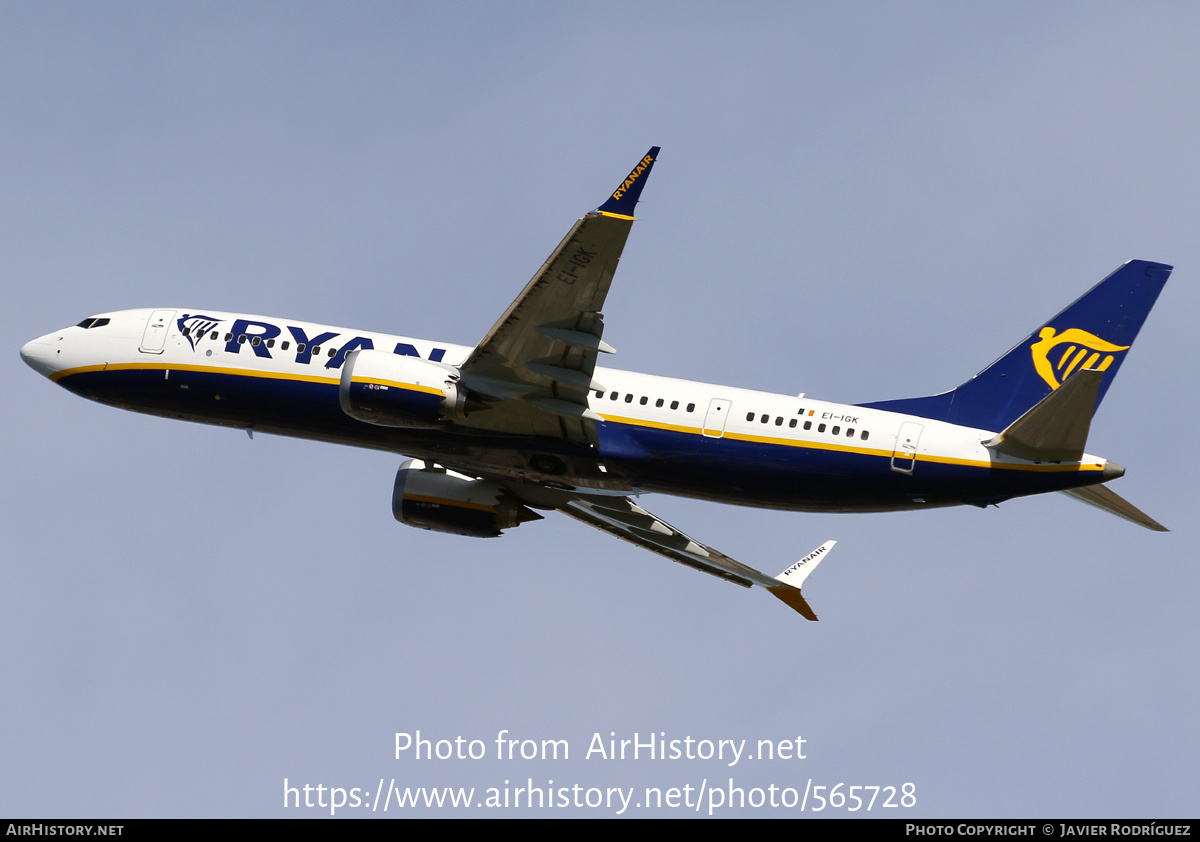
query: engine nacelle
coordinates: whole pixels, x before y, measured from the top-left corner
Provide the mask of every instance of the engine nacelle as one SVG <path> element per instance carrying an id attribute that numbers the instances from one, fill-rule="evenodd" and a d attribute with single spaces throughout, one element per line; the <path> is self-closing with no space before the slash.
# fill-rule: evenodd
<path id="1" fill-rule="evenodd" d="M 469 477 L 420 460 L 411 460 L 401 465 L 397 473 L 393 490 L 392 507 L 395 519 L 405 524 L 431 530 L 478 537 L 497 537 L 505 529 L 543 517 L 514 499 L 509 492 L 496 482 Z"/>
<path id="2" fill-rule="evenodd" d="M 358 350 L 348 356 L 342 368 L 339 395 L 342 410 L 353 418 L 377 425 L 400 427 L 438 427 L 465 415 L 465 393 L 458 386 L 458 371 L 452 366 L 413 357 L 372 350 Z"/>

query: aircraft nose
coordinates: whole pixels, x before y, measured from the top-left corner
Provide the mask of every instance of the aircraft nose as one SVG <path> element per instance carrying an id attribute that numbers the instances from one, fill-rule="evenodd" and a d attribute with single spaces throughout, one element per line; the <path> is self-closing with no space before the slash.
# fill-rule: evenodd
<path id="1" fill-rule="evenodd" d="M 25 344 L 20 351 L 20 355 L 23 361 L 40 374 L 49 377 L 56 371 L 55 358 L 55 350 L 52 344 L 53 335 L 46 335 L 33 340 Z"/>

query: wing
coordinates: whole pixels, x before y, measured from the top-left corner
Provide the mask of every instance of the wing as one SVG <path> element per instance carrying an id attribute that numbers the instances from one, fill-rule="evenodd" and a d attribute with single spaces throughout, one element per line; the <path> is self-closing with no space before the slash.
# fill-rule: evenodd
<path id="1" fill-rule="evenodd" d="M 578 221 L 506 311 L 482 339 L 461 368 L 462 383 L 488 406 L 472 414 L 460 425 L 495 431 L 558 437 L 571 441 L 595 443 L 594 421 L 601 420 L 587 407 L 588 391 L 604 389 L 593 378 L 597 354 L 614 352 L 603 340 L 603 305 L 634 218 L 632 214 L 660 148 L 654 146 L 639 162 L 607 201 Z"/>
<path id="2" fill-rule="evenodd" d="M 627 497 L 582 494 L 529 484 L 507 483 L 508 489 L 525 504 L 540 508 L 554 508 L 582 522 L 676 562 L 745 587 L 760 585 L 808 619 L 818 620 L 801 593 L 801 585 L 837 542 L 828 541 L 774 578 L 694 539 L 649 512 Z"/>
<path id="3" fill-rule="evenodd" d="M 682 564 L 748 588 L 759 584 L 810 621 L 818 619 L 801 593 L 800 585 L 821 561 L 836 542 L 830 540 L 776 577 L 771 577 L 695 540 L 625 497 L 609 497 L 587 498 L 578 497 L 558 507 L 560 511 L 594 527 Z"/>

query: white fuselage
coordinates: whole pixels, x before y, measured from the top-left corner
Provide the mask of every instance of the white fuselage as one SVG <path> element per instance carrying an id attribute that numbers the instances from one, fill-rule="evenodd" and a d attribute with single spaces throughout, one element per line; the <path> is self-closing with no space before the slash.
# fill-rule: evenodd
<path id="1" fill-rule="evenodd" d="M 468 358 L 471 347 L 290 320 L 193 309 L 116 311 L 94 317 L 108 323 L 64 328 L 27 343 L 21 355 L 34 368 L 74 392 L 124 408 L 193 420 L 390 450 L 436 460 L 462 470 L 615 491 L 660 491 L 728 502 L 801 510 L 878 510 L 972 503 L 980 505 L 1016 496 L 1103 481 L 1106 461 L 1087 454 L 1077 463 L 1034 463 L 995 453 L 983 444 L 996 433 L 883 410 L 597 367 L 588 407 L 601 417 L 599 442 L 589 447 L 474 429 L 471 417 L 435 431 L 380 427 L 348 417 L 338 409 L 337 388 L 347 353 L 369 348 L 459 366 Z"/>

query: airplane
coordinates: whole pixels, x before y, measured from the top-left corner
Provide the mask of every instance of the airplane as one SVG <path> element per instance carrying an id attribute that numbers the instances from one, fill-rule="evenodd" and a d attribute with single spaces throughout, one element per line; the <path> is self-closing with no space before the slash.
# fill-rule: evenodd
<path id="1" fill-rule="evenodd" d="M 407 525 L 462 535 L 491 538 L 554 510 L 657 554 L 744 587 L 760 586 L 808 619 L 817 619 L 800 588 L 836 543 L 829 540 L 775 577 L 737 561 L 652 515 L 637 502 L 644 493 L 663 493 L 747 506 L 814 512 L 878 512 L 962 505 L 986 507 L 1017 497 L 1059 491 L 1152 530 L 1167 530 L 1104 485 L 1124 474 L 1122 466 L 1085 451 L 1091 420 L 1174 267 L 1131 259 L 964 384 L 941 394 L 852 405 L 605 368 L 596 362 L 615 351 L 604 339 L 603 307 L 643 189 L 660 150 L 653 146 L 598 208 L 581 216 L 506 311 L 474 347 L 285 319 L 193 308 L 134 309 L 98 314 L 24 344 L 20 355 L 30 367 L 77 395 L 120 408 L 178 419 L 382 450 L 411 457 L 400 465 L 393 485 L 392 515 Z"/>

